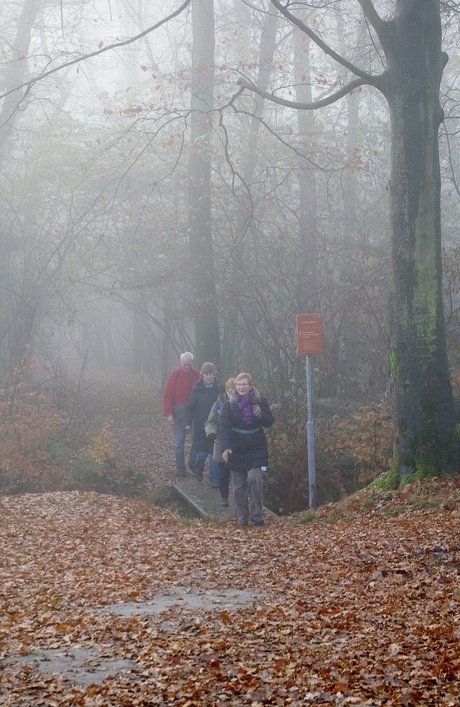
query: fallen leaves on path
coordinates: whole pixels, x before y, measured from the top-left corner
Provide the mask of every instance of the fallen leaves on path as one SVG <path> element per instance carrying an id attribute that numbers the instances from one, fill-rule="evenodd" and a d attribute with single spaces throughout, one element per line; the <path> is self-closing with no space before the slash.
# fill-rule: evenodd
<path id="1" fill-rule="evenodd" d="M 395 517 L 356 516 L 352 521 L 294 526 L 291 519 L 269 520 L 263 528 L 239 529 L 233 520 L 223 523 L 185 522 L 172 514 L 139 501 L 88 493 L 54 493 L 0 498 L 0 703 L 11 707 L 19 705 L 181 705 L 243 706 L 276 705 L 460 705 L 458 510 L 411 509 Z M 65 659 L 85 664 L 85 680 L 67 669 Z M 169 596 L 171 600 L 153 610 L 155 598 Z"/>
<path id="2" fill-rule="evenodd" d="M 109 423 L 110 434 L 115 452 L 133 463 L 139 471 L 145 473 L 147 478 L 146 493 L 152 488 L 163 484 L 167 485 L 176 480 L 176 475 L 173 430 L 167 422 L 162 410 L 162 393 L 157 384 L 149 380 L 144 380 L 138 376 L 129 377 L 125 375 L 115 376 L 104 375 L 92 378 L 87 390 L 81 393 L 82 409 L 74 424 L 77 430 L 84 429 L 96 436 Z"/>

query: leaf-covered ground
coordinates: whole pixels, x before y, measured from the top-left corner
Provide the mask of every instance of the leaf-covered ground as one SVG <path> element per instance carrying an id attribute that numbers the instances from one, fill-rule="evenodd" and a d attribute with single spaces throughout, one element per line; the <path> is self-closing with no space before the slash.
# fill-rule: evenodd
<path id="1" fill-rule="evenodd" d="M 313 522 L 299 525 L 300 518 L 266 519 L 265 527 L 238 529 L 234 517 L 223 523 L 184 520 L 167 510 L 155 508 L 144 501 L 86 492 L 60 492 L 0 498 L 0 704 L 10 707 L 26 705 L 196 706 L 323 705 L 460 705 L 459 545 L 460 483 L 435 481 L 416 484 L 391 495 L 365 491 L 319 509 Z M 122 380 L 92 388 L 86 413 L 94 430 L 110 417 L 117 451 L 131 459 L 150 477 L 152 486 L 174 480 L 172 436 L 161 413 L 158 390 Z"/>
<path id="2" fill-rule="evenodd" d="M 93 377 L 88 385 L 80 394 L 82 405 L 76 424 L 97 435 L 106 422 L 110 422 L 111 440 L 115 452 L 133 462 L 138 470 L 147 474 L 149 487 L 170 483 L 175 477 L 174 445 L 173 434 L 162 411 L 161 392 L 158 385 L 148 379 L 143 379 L 138 376 L 106 376 Z"/>
<path id="3" fill-rule="evenodd" d="M 171 513 L 139 501 L 89 493 L 62 492 L 1 498 L 0 503 L 0 642 L 1 646 L 0 701 L 1 705 L 223 705 L 460 705 L 460 700 L 458 491 L 455 484 L 436 484 L 437 506 L 430 509 L 430 488 L 418 497 L 415 486 L 395 495 L 389 503 L 376 495 L 367 503 L 354 499 L 355 506 L 340 507 L 323 509 L 315 523 L 296 525 L 292 519 L 268 520 L 263 528 L 238 529 L 233 519 L 223 523 L 185 522 Z M 56 669 L 55 657 L 87 660 L 97 679 L 81 680 Z M 169 595 L 173 600 L 152 612 L 156 597 Z M 122 611 L 122 606 L 139 606 L 140 612 Z M 100 679 L 99 666 L 106 668 L 105 679 Z"/>

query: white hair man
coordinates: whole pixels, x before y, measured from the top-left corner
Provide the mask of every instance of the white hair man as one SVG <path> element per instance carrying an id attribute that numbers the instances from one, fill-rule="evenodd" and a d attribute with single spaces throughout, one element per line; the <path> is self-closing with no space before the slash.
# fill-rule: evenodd
<path id="1" fill-rule="evenodd" d="M 173 427 L 175 444 L 176 471 L 179 477 L 184 477 L 186 473 L 184 448 L 187 431 L 185 427 L 186 404 L 190 393 L 200 378 L 200 371 L 193 366 L 194 355 L 190 352 L 185 352 L 180 355 L 180 367 L 172 372 L 169 376 L 163 394 L 163 409 L 169 424 Z M 194 451 L 191 447 L 189 461 L 189 466 L 194 470 Z"/>

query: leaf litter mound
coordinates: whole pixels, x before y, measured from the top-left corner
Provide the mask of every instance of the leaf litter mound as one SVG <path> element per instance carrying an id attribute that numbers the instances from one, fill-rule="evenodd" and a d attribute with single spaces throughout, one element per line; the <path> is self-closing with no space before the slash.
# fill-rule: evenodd
<path id="1" fill-rule="evenodd" d="M 61 492 L 0 498 L 0 647 L 0 704 L 5 705 L 180 705 L 247 706 L 272 705 L 460 705 L 458 487 L 452 481 L 410 486 L 386 503 L 375 493 L 371 504 L 358 496 L 346 506 L 323 507 L 311 523 L 298 524 L 298 518 L 268 519 L 264 527 L 239 529 L 233 519 L 223 523 L 183 520 L 167 510 L 152 507 L 142 501 L 86 492 Z"/>

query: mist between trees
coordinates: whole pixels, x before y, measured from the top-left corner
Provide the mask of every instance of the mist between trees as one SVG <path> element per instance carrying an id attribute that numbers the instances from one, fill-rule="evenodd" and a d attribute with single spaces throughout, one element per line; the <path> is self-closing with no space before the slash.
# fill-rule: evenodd
<path id="1" fill-rule="evenodd" d="M 221 378 L 248 369 L 276 406 L 280 420 L 302 420 L 305 408 L 304 360 L 296 354 L 295 317 L 301 313 L 319 313 L 324 325 L 324 354 L 314 358 L 316 411 L 351 401 L 371 405 L 389 393 L 393 403 L 397 481 L 411 474 L 455 470 L 459 452 L 452 440 L 455 428 L 451 381 L 459 368 L 459 114 L 459 3 L 411 0 L 298 3 L 292 13 L 276 0 L 200 0 L 127 3 L 72 0 L 62 5 L 44 0 L 5 1 L 2 11 L 0 151 L 1 155 L 0 368 L 3 376 L 14 370 L 27 348 L 50 392 L 57 396 L 65 381 L 105 370 L 152 376 L 160 389 L 182 350 L 195 350 L 197 362 L 214 360 Z"/>

